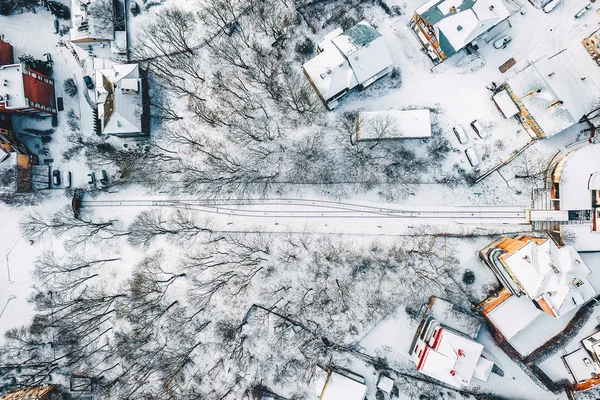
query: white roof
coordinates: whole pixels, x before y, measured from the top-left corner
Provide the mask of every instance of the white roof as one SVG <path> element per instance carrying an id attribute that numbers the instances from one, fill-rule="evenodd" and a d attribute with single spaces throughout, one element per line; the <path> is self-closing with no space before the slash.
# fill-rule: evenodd
<path id="1" fill-rule="evenodd" d="M 424 358 L 419 371 L 433 378 L 437 379 L 455 387 L 464 387 L 469 385 L 479 361 L 483 349 L 483 345 L 463 335 L 454 332 L 445 328 L 441 328 L 436 339 L 436 348 L 426 347 Z"/>
<path id="2" fill-rule="evenodd" d="M 543 58 L 523 70 L 507 80 L 511 90 L 526 108 L 547 137 L 557 134 L 575 124 L 587 112 L 591 110 L 592 105 L 600 96 L 600 90 L 594 81 L 578 67 L 578 63 L 570 53 L 565 51 L 550 58 Z"/>
<path id="3" fill-rule="evenodd" d="M 564 166 L 561 174 L 560 189 L 560 208 L 564 210 L 588 210 L 592 208 L 590 190 L 593 190 L 590 185 L 594 186 L 598 181 L 598 173 L 600 170 L 600 145 L 594 144 L 579 149 L 571 153 Z M 595 178 L 591 180 L 593 174 Z"/>
<path id="4" fill-rule="evenodd" d="M 591 190 L 600 190 L 600 171 L 597 171 L 590 175 L 590 177 L 588 183 L 588 189 Z"/>
<path id="5" fill-rule="evenodd" d="M 480 357 L 475 369 L 473 377 L 483 381 L 487 382 L 492 371 L 494 364 L 493 362 L 483 357 Z"/>
<path id="6" fill-rule="evenodd" d="M 365 82 L 391 66 L 392 60 L 383 37 L 366 22 L 363 21 L 344 33 L 339 28 L 329 33 L 319 45 L 321 52 L 302 66 L 304 70 L 322 97 L 326 101 L 345 90 L 349 90 Z M 362 36 L 351 36 L 359 26 L 365 26 L 364 30 L 369 34 Z"/>
<path id="7" fill-rule="evenodd" d="M 452 47 L 457 51 L 461 49 L 481 35 L 486 32 L 499 23 L 510 16 L 510 13 L 502 0 L 477 0 L 472 7 L 461 11 L 459 8 L 463 1 L 447 0 L 438 5 L 438 9 L 446 16 L 434 25 L 438 38 L 440 31 L 445 36 Z M 451 7 L 456 7 L 458 12 L 454 14 L 449 13 Z"/>
<path id="8" fill-rule="evenodd" d="M 90 44 L 89 42 L 85 42 L 85 39 L 91 39 L 108 41 L 114 39 L 114 29 L 111 27 L 102 26 L 94 21 L 92 16 L 87 13 L 87 9 L 97 0 L 88 0 L 84 1 L 80 0 L 72 0 L 71 5 L 71 21 L 72 25 L 70 32 L 71 41 L 78 42 L 84 40 L 81 44 L 86 46 Z M 81 26 L 87 24 L 87 29 L 80 29 Z M 84 4 L 89 3 L 87 7 Z"/>
<path id="9" fill-rule="evenodd" d="M 6 109 L 19 109 L 28 107 L 28 105 L 25 97 L 23 75 L 23 66 L 20 64 L 13 64 L 9 65 L 0 66 L 0 96 L 2 96 L 0 103 L 4 103 Z M 2 85 L 6 79 L 6 86 Z M 8 95 L 8 101 L 6 101 L 6 95 Z"/>
<path id="10" fill-rule="evenodd" d="M 361 383 L 335 372 L 331 372 L 327 381 L 321 393 L 320 400 L 363 400 L 367 392 L 367 388 L 365 384 Z"/>
<path id="11" fill-rule="evenodd" d="M 357 140 L 390 139 L 424 138 L 431 137 L 431 119 L 429 110 L 393 110 L 391 111 L 381 111 L 359 112 L 358 117 L 358 121 Z"/>
<path id="12" fill-rule="evenodd" d="M 519 113 L 519 109 L 506 90 L 502 90 L 493 96 L 494 101 L 501 111 L 505 118 L 510 118 L 514 116 Z"/>
<path id="13" fill-rule="evenodd" d="M 543 313 L 537 308 L 530 299 L 524 296 L 519 297 L 515 296 L 511 296 L 488 313 L 487 317 L 508 341 L 523 330 Z"/>
<path id="14" fill-rule="evenodd" d="M 127 31 L 114 31 L 114 41 L 111 41 L 111 52 L 117 54 L 126 54 L 127 50 Z"/>
<path id="15" fill-rule="evenodd" d="M 96 86 L 98 106 L 98 116 L 102 126 L 102 132 L 106 134 L 130 134 L 141 133 L 141 90 L 137 94 L 125 93 L 121 90 L 133 87 L 135 81 L 139 86 L 140 78 L 138 64 L 124 64 L 120 65 L 115 65 L 111 68 L 98 70 L 96 72 Z M 109 102 L 112 98 L 113 104 L 111 111 Z M 104 115 L 110 111 L 111 115 Z"/>
<path id="16" fill-rule="evenodd" d="M 322 98 L 326 101 L 344 90 L 350 90 L 358 85 L 356 78 L 348 62 L 338 50 L 329 48 L 320 53 L 303 65 L 304 70 L 320 94 Z"/>
<path id="17" fill-rule="evenodd" d="M 593 377 L 592 374 L 596 374 L 600 372 L 596 364 L 589 353 L 582 347 L 563 357 L 564 360 L 568 366 L 571 373 L 576 382 L 581 382 Z"/>
<path id="18" fill-rule="evenodd" d="M 510 270 L 515 279 L 522 287 L 528 297 L 534 300 L 543 299 L 550 306 L 555 316 L 559 317 L 588 301 L 597 293 L 586 277 L 592 273 L 578 253 L 570 245 L 558 248 L 554 242 L 548 239 L 539 244 L 531 241 L 521 248 L 505 258 L 504 262 Z M 577 288 L 572 282 L 576 279 L 580 280 L 583 284 Z"/>

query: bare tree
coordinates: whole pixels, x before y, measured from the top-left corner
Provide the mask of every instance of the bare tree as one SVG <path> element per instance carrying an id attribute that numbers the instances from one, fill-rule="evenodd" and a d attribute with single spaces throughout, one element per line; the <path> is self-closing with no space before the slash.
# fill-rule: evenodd
<path id="1" fill-rule="evenodd" d="M 169 214 L 165 213 L 162 209 L 157 210 L 143 211 L 137 216 L 129 228 L 131 233 L 128 237 L 129 243 L 135 246 L 142 246 L 147 248 L 157 237 L 167 237 L 171 240 L 175 241 L 192 243 L 200 238 L 207 240 L 208 236 L 213 232 L 208 221 L 198 223 L 195 219 L 189 212 L 179 209 Z"/>

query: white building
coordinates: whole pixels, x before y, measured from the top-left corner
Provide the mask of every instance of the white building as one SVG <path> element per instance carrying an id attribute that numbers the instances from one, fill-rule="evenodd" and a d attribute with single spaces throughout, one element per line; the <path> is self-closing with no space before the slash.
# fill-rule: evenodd
<path id="1" fill-rule="evenodd" d="M 95 76 L 98 111 L 98 117 L 102 134 L 124 137 L 140 136 L 148 134 L 147 129 L 142 126 L 146 125 L 142 121 L 143 114 L 142 95 L 142 81 L 138 64 L 122 64 L 114 65 L 110 68 L 98 69 Z"/>
<path id="2" fill-rule="evenodd" d="M 303 65 L 303 70 L 319 96 L 330 110 L 338 105 L 337 100 L 349 91 L 356 87 L 365 88 L 391 71 L 392 60 L 382 35 L 366 22 L 363 21 L 343 33 L 341 27 L 328 34 L 318 46 L 318 55 L 307 62 Z"/>
<path id="3" fill-rule="evenodd" d="M 364 400 L 367 390 L 365 383 L 364 378 L 349 372 L 342 373 L 340 372 L 318 370 L 315 385 L 315 389 L 318 396 L 319 400 Z"/>
<path id="4" fill-rule="evenodd" d="M 119 11 L 114 9 L 114 4 L 112 0 L 71 0 L 71 18 L 72 26 L 70 30 L 70 37 L 71 41 L 81 47 L 88 49 L 109 46 L 112 54 L 126 54 L 127 50 L 127 34 L 125 28 L 125 16 L 123 13 L 122 18 L 116 17 L 105 19 L 112 19 L 113 23 L 108 24 L 95 18 L 89 11 L 97 1 L 101 6 L 102 12 L 115 14 Z M 115 26 L 115 23 L 122 26 Z"/>
<path id="5" fill-rule="evenodd" d="M 487 382 L 491 373 L 494 363 L 482 356 L 483 345 L 464 334 L 442 325 L 432 317 L 426 316 L 418 330 L 410 350 L 410 354 L 419 372 L 457 388 L 465 388 L 469 386 L 473 378 Z"/>
<path id="6" fill-rule="evenodd" d="M 429 110 L 393 110 L 391 111 L 381 111 L 359 112 L 357 116 L 356 125 L 356 139 L 359 141 L 390 139 L 403 139 L 426 138 L 431 137 L 431 119 Z"/>
<path id="7" fill-rule="evenodd" d="M 435 64 L 442 62 L 464 48 L 508 18 L 510 13 L 504 0 L 430 0 L 416 9 L 410 25 L 422 44 L 425 51 Z"/>
<path id="8" fill-rule="evenodd" d="M 510 98 L 520 110 L 518 114 L 523 126 L 535 137 L 549 137 L 559 133 L 576 124 L 593 106 L 600 96 L 600 88 L 582 68 L 575 58 L 569 53 L 565 51 L 548 58 L 543 58 L 530 65 L 507 80 L 505 88 Z M 505 100 L 501 108 L 506 117 L 515 115 L 514 108 Z"/>

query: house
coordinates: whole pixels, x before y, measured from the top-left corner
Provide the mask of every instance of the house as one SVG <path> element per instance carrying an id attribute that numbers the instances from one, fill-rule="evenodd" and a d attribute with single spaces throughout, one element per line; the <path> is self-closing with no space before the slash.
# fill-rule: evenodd
<path id="1" fill-rule="evenodd" d="M 362 111 L 357 114 L 356 121 L 356 141 L 373 141 L 391 139 L 421 139 L 431 137 L 431 119 L 429 110 L 394 110 L 390 111 Z"/>
<path id="2" fill-rule="evenodd" d="M 71 23 L 70 36 L 71 42 L 81 47 L 88 49 L 99 46 L 101 47 L 110 46 L 111 53 L 118 54 L 126 54 L 127 50 L 127 34 L 125 28 L 125 10 L 123 6 L 119 7 L 115 7 L 116 2 L 108 0 L 71 0 Z M 94 17 L 94 12 L 90 11 L 96 6 L 99 13 L 113 16 L 99 19 Z M 107 23 L 108 19 L 112 23 Z"/>
<path id="3" fill-rule="evenodd" d="M 555 318 L 559 318 L 589 301 L 597 294 L 595 289 L 588 280 L 591 271 L 575 249 L 570 246 L 559 247 L 551 239 L 542 239 L 521 235 L 512 238 L 504 237 L 480 251 L 479 256 L 482 260 L 495 274 L 504 287 L 511 295 L 528 297 L 540 311 L 547 313 Z"/>
<path id="4" fill-rule="evenodd" d="M 569 373 L 573 379 L 573 383 L 571 387 L 571 391 L 578 391 L 587 390 L 593 387 L 600 385 L 600 332 L 597 332 L 581 340 L 581 346 L 575 350 L 563 356 L 562 359 Z"/>
<path id="5" fill-rule="evenodd" d="M 323 41 L 318 45 L 318 54 L 303 65 L 304 73 L 321 99 L 330 110 L 338 106 L 337 100 L 355 87 L 364 89 L 391 71 L 392 60 L 384 39 L 381 34 L 366 22 L 362 21 L 345 32 L 338 28 L 325 36 Z"/>
<path id="6" fill-rule="evenodd" d="M 426 315 L 418 328 L 410 350 L 411 357 L 416 366 L 418 371 L 430 377 L 457 388 L 465 388 L 469 386 L 473 378 L 487 382 L 491 373 L 494 363 L 482 356 L 483 345 L 477 342 L 470 336 L 443 325 L 430 315 Z"/>
<path id="7" fill-rule="evenodd" d="M 21 64 L 15 64 L 12 45 L 0 40 L 0 113 L 24 114 L 42 116 L 50 116 L 57 113 L 54 86 L 54 80 L 40 73 L 30 69 Z"/>
<path id="8" fill-rule="evenodd" d="M 0 400 L 61 400 L 66 399 L 63 388 L 58 385 L 43 385 L 45 386 L 40 386 L 17 389 L 0 396 Z"/>
<path id="9" fill-rule="evenodd" d="M 33 180 L 34 170 L 34 166 L 38 164 L 38 160 L 36 156 L 32 155 L 24 145 L 20 143 L 14 134 L 4 122 L 6 120 L 0 120 L 0 180 L 1 190 L 20 193 L 32 191 L 34 186 Z"/>
<path id="10" fill-rule="evenodd" d="M 594 32 L 588 37 L 583 40 L 582 43 L 590 55 L 596 62 L 600 66 L 600 29 Z"/>
<path id="11" fill-rule="evenodd" d="M 551 213 L 556 215 L 556 222 L 547 229 L 558 235 L 560 239 L 571 238 L 572 244 L 575 249 L 582 252 L 593 251 L 600 251 L 600 145 L 592 144 L 562 154 L 554 160 L 549 172 L 549 184 L 547 189 L 536 189 L 531 217 L 534 221 L 535 214 L 543 211 L 536 211 L 545 207 L 551 209 L 543 213 Z"/>
<path id="12" fill-rule="evenodd" d="M 417 36 L 427 54 L 436 65 L 440 63 L 468 46 L 481 36 L 508 18 L 510 13 L 503 0 L 430 0 L 417 9 L 409 25 Z"/>
<path id="13" fill-rule="evenodd" d="M 364 378 L 349 371 L 335 371 L 331 370 L 327 371 L 319 370 L 316 375 L 317 377 L 315 387 L 319 400 L 364 400 L 367 390 Z"/>
<path id="14" fill-rule="evenodd" d="M 509 118 L 516 115 L 525 129 L 533 139 L 553 136 L 577 124 L 586 113 L 590 111 L 600 95 L 600 87 L 580 67 L 580 63 L 569 53 L 565 51 L 550 57 L 545 57 L 528 66 L 508 79 L 505 84 L 500 86 L 494 97 L 495 102 L 501 110 L 505 117 Z"/>
<path id="15" fill-rule="evenodd" d="M 146 114 L 142 99 L 144 82 L 141 78 L 139 64 L 116 64 L 106 68 L 96 70 L 95 79 L 96 100 L 101 133 L 121 137 L 136 137 L 149 135 L 149 131 Z"/>

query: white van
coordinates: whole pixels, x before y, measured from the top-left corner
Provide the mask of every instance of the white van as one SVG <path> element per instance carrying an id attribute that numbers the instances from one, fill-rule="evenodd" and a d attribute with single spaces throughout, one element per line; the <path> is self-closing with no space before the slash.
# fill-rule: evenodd
<path id="1" fill-rule="evenodd" d="M 560 4 L 562 0 L 552 0 L 544 6 L 543 9 L 544 12 L 547 13 L 551 12 L 556 6 Z"/>
<path id="2" fill-rule="evenodd" d="M 479 165 L 480 161 L 473 147 L 471 147 L 467 149 L 466 148 L 465 153 L 467 158 L 472 167 L 476 167 Z"/>

